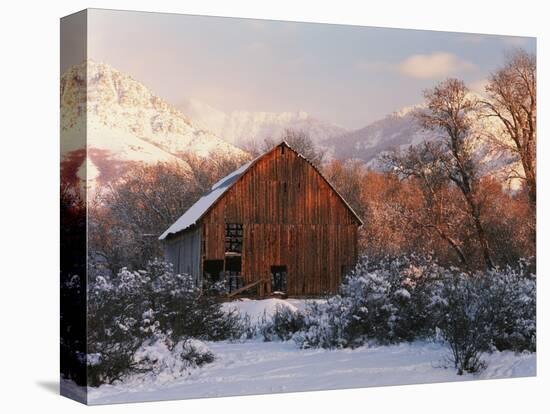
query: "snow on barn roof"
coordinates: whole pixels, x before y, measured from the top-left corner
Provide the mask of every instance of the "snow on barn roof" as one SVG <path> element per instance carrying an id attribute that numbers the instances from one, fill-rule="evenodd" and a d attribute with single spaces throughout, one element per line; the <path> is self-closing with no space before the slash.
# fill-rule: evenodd
<path id="1" fill-rule="evenodd" d="M 165 240 L 169 235 L 178 233 L 187 229 L 194 225 L 201 219 L 229 188 L 253 165 L 260 159 L 280 146 L 283 145 L 297 153 L 299 157 L 310 163 L 332 189 L 336 193 L 346 206 L 357 219 L 360 224 L 363 224 L 360 218 L 346 201 L 316 167 L 307 160 L 304 156 L 297 152 L 285 141 L 283 141 L 271 150 L 246 163 L 214 184 L 209 192 L 202 197 L 194 204 L 175 222 L 159 237 L 159 240 Z"/>
<path id="2" fill-rule="evenodd" d="M 254 160 L 246 163 L 239 168 L 220 180 L 212 186 L 210 191 L 202 197 L 194 204 L 175 222 L 158 238 L 161 240 L 165 239 L 168 235 L 177 233 L 186 229 L 194 225 L 225 192 L 228 189 L 233 185 L 237 180 L 252 164 Z"/>

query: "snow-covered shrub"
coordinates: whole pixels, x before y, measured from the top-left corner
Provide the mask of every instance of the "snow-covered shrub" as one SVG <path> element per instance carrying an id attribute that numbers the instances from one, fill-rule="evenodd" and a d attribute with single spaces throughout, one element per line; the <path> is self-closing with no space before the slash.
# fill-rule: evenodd
<path id="1" fill-rule="evenodd" d="M 484 351 L 489 350 L 491 338 L 491 329 L 486 318 L 488 314 L 487 302 L 483 295 L 481 274 L 470 275 L 456 271 L 447 271 L 441 291 L 440 313 L 437 321 L 437 325 L 443 339 L 448 345 L 450 352 L 450 360 L 461 376 L 464 372 L 475 373 L 485 368 L 486 364 L 481 357 Z"/>
<path id="2" fill-rule="evenodd" d="M 431 337 L 435 334 L 434 311 L 440 301 L 440 291 L 442 284 L 442 274 L 445 270 L 430 258 L 421 258 L 414 256 L 408 256 L 384 263 L 392 280 L 391 301 L 397 310 L 393 322 L 391 341 L 399 341 L 404 340 L 409 341 Z"/>
<path id="3" fill-rule="evenodd" d="M 164 336 L 157 338 L 145 341 L 142 345 L 135 353 L 133 357 L 133 361 L 135 365 L 135 371 L 141 373 L 147 377 L 154 377 L 157 381 L 170 380 L 179 377 L 189 370 L 214 361 L 214 355 L 203 342 L 190 338 L 185 338 L 177 342 L 172 341 L 169 337 Z"/>
<path id="4" fill-rule="evenodd" d="M 60 319 L 61 339 L 60 343 L 61 349 L 61 373 L 64 379 L 72 380 L 81 385 L 86 385 L 86 322 L 85 318 L 86 302 L 86 298 L 85 277 L 81 277 L 77 275 L 72 275 L 62 272 L 61 279 L 61 310 Z"/>
<path id="5" fill-rule="evenodd" d="M 347 315 L 346 310 L 342 304 L 342 298 L 339 296 L 329 297 L 324 303 L 315 301 L 306 303 L 306 308 L 303 314 L 303 329 L 293 335 L 293 338 L 300 348 L 339 348 L 349 346 L 344 334 L 344 322 Z"/>
<path id="6" fill-rule="evenodd" d="M 89 271 L 88 292 L 88 356 L 93 355 L 87 362 L 87 369 L 88 381 L 91 386 L 98 386 L 104 383 L 110 383 L 119 380 L 133 369 L 133 356 L 135 352 L 143 342 L 151 333 L 158 325 L 153 319 L 147 317 L 145 305 L 142 298 L 137 297 L 137 288 L 130 289 L 129 277 L 142 279 L 140 284 L 136 279 L 131 285 L 138 286 L 146 283 L 147 277 L 141 273 L 132 274 L 124 269 L 117 276 L 113 277 L 104 276 L 93 271 Z M 135 316 L 140 313 L 139 317 Z"/>
<path id="7" fill-rule="evenodd" d="M 464 372 L 477 372 L 485 368 L 485 363 L 481 358 L 482 353 L 494 350 L 535 351 L 536 345 L 536 285 L 535 276 L 530 273 L 521 261 L 518 268 L 493 269 L 485 272 L 467 273 L 454 269 L 445 270 L 439 292 L 441 300 L 435 309 L 436 323 L 451 352 L 451 359 L 460 375 Z"/>
<path id="8" fill-rule="evenodd" d="M 265 312 L 259 323 L 259 330 L 265 341 L 272 341 L 277 339 L 284 341 L 290 340 L 294 334 L 302 329 L 304 324 L 304 318 L 301 312 L 290 307 L 277 304 L 272 315 L 268 317 Z"/>
<path id="9" fill-rule="evenodd" d="M 434 289 L 437 285 L 440 273 L 440 267 L 429 259 L 412 256 L 384 260 L 374 263 L 363 257 L 341 285 L 339 294 L 330 298 L 324 303 L 309 304 L 306 308 L 304 319 L 305 329 L 295 338 L 301 347 L 354 347 L 363 345 L 368 339 L 383 343 L 388 343 L 430 336 L 433 332 L 432 307 L 434 303 Z"/>
<path id="10" fill-rule="evenodd" d="M 325 302 L 308 303 L 303 314 L 303 328 L 292 335 L 301 348 L 318 347 L 328 348 L 357 347 L 371 340 L 381 344 L 425 338 L 442 338 L 450 348 L 453 362 L 460 372 L 473 372 L 482 369 L 481 353 L 495 349 L 520 351 L 525 350 L 534 351 L 536 341 L 535 308 L 535 276 L 531 274 L 529 264 L 521 261 L 516 268 L 497 269 L 485 272 L 467 273 L 455 268 L 443 268 L 429 258 L 407 256 L 373 262 L 363 257 L 341 285 L 339 294 L 328 298 Z"/>
<path id="11" fill-rule="evenodd" d="M 137 369 L 134 357 L 136 352 L 145 341 L 153 341 L 165 336 L 176 344 L 183 338 L 191 337 L 204 340 L 219 340 L 231 338 L 240 334 L 240 318 L 236 312 L 225 313 L 218 298 L 214 295 L 200 290 L 195 284 L 191 276 L 174 274 L 171 265 L 160 261 L 149 262 L 146 270 L 134 271 L 123 269 L 113 277 L 93 271 L 89 271 L 90 279 L 88 285 L 88 353 L 98 356 L 88 363 L 89 382 L 93 386 L 112 382 Z"/>
<path id="12" fill-rule="evenodd" d="M 345 309 L 343 332 L 344 339 L 350 346 L 361 345 L 369 337 L 378 339 L 384 342 L 394 335 L 394 329 L 398 311 L 392 300 L 392 286 L 389 274 L 379 270 L 369 271 L 367 262 L 360 262 L 344 282 L 340 290 L 340 303 L 335 303 L 339 307 Z"/>
<path id="13" fill-rule="evenodd" d="M 491 329 L 491 346 L 500 351 L 505 350 L 511 350 L 520 352 L 525 350 L 534 352 L 536 348 L 536 276 L 530 272 L 530 263 L 522 259 L 516 268 L 508 267 L 487 272 L 482 281 L 482 287 L 487 305 L 487 313 L 485 317 Z"/>
<path id="14" fill-rule="evenodd" d="M 362 258 L 343 283 L 340 294 L 348 305 L 347 307 L 350 313 L 347 329 L 348 335 L 352 337 L 364 336 L 382 343 L 395 342 L 432 336 L 434 332 L 434 307 L 437 303 L 443 269 L 429 257 L 420 257 L 412 255 L 371 262 L 366 258 Z"/>
<path id="15" fill-rule="evenodd" d="M 259 323 L 252 320 L 251 316 L 247 313 L 243 313 L 232 310 L 228 311 L 233 313 L 236 321 L 232 329 L 232 334 L 228 339 L 232 341 L 243 341 L 254 338 L 258 336 L 260 327 Z"/>

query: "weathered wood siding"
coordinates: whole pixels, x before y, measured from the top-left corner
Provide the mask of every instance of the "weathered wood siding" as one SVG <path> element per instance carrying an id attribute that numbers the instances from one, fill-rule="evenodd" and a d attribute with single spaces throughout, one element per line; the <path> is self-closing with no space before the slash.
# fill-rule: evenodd
<path id="1" fill-rule="evenodd" d="M 201 230 L 200 227 L 180 234 L 163 242 L 165 258 L 173 264 L 175 273 L 184 273 L 192 275 L 196 282 L 200 284 L 202 280 L 200 255 L 201 257 Z"/>
<path id="2" fill-rule="evenodd" d="M 336 292 L 341 280 L 343 267 L 349 267 L 355 263 L 357 254 L 357 229 L 360 223 L 336 193 L 311 164 L 287 147 L 278 147 L 255 163 L 227 192 L 202 219 L 202 229 L 204 238 L 203 259 L 224 259 L 224 245 L 225 223 L 243 223 L 242 273 L 246 284 L 261 279 L 271 280 L 270 266 L 281 265 L 287 266 L 287 291 L 290 296 L 313 295 Z M 269 294 L 270 283 L 261 284 L 260 294 Z"/>

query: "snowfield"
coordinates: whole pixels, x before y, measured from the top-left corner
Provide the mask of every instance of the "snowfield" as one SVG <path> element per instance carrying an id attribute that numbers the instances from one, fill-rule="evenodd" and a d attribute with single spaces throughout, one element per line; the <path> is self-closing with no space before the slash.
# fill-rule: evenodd
<path id="1" fill-rule="evenodd" d="M 534 376 L 536 372 L 536 354 L 531 353 L 517 354 L 510 352 L 498 352 L 484 356 L 489 366 L 481 374 L 458 376 L 453 368 L 445 368 L 445 360 L 448 352 L 444 345 L 421 341 L 389 346 L 377 346 L 338 350 L 309 349 L 301 350 L 292 342 L 263 342 L 259 339 L 243 342 L 207 342 L 206 344 L 216 357 L 214 362 L 188 372 L 186 376 L 168 380 L 153 379 L 144 380 L 137 377 L 116 385 L 104 385 L 98 388 L 89 388 L 89 404 L 99 404 L 239 395 L 336 389 L 486 379 Z M 226 307 L 237 307 L 240 311 L 249 313 L 253 320 L 273 311 L 277 303 L 301 309 L 304 301 L 269 299 L 262 301 L 243 301 L 227 303 Z"/>

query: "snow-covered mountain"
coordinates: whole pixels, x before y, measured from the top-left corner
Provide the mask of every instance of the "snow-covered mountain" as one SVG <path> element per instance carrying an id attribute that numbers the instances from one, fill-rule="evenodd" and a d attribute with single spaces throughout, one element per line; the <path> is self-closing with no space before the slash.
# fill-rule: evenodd
<path id="1" fill-rule="evenodd" d="M 132 163 L 176 162 L 188 167 L 180 156 L 190 153 L 200 156 L 212 156 L 218 154 L 243 156 L 244 152 L 220 138 L 214 133 L 196 125 L 178 110 L 153 93 L 138 81 L 106 64 L 88 61 L 80 65 L 72 67 L 63 74 L 61 80 L 61 103 L 62 119 L 61 132 L 63 160 L 72 164 L 64 169 L 73 172 L 84 171 L 83 164 L 86 160 L 88 168 L 87 180 L 105 183 L 118 176 Z M 88 159 L 84 160 L 83 142 L 80 142 L 84 130 L 87 135 Z M 93 186 L 94 182 L 87 183 Z"/>
<path id="2" fill-rule="evenodd" d="M 278 139 L 286 129 L 300 130 L 306 132 L 315 143 L 320 143 L 332 137 L 343 134 L 346 130 L 340 126 L 318 119 L 303 111 L 289 112 L 271 112 L 237 111 L 226 113 L 207 104 L 193 99 L 189 99 L 178 106 L 185 114 L 200 126 L 214 132 L 228 142 L 241 147 L 246 146 L 251 143 L 261 143 L 266 138 Z"/>
<path id="3" fill-rule="evenodd" d="M 412 106 L 393 113 L 360 129 L 348 132 L 333 138 L 326 141 L 325 145 L 330 148 L 333 156 L 338 159 L 359 158 L 369 165 L 373 165 L 380 154 L 395 149 L 405 149 L 411 145 L 415 145 L 428 140 L 433 140 L 437 138 L 437 134 L 433 132 L 423 130 L 414 117 L 412 112 L 419 106 Z"/>
<path id="4" fill-rule="evenodd" d="M 422 104 L 404 108 L 368 125 L 363 128 L 340 135 L 327 140 L 324 144 L 330 151 L 333 158 L 344 159 L 354 158 L 363 160 L 370 167 L 376 169 L 380 168 L 379 158 L 383 153 L 394 150 L 404 150 L 412 145 L 416 145 L 422 142 L 437 140 L 441 135 L 437 132 L 424 130 L 412 113 L 417 109 L 422 109 Z M 496 175 L 502 178 L 508 176 L 511 170 L 521 171 L 521 165 L 512 155 L 502 150 L 502 145 L 496 145 L 494 137 L 500 137 L 500 123 L 493 119 L 477 119 L 474 123 L 472 136 L 477 137 L 471 141 L 482 167 L 482 173 Z M 519 181 L 515 180 L 509 184 L 513 189 L 519 185 Z M 493 139 L 488 139 L 489 134 Z"/>

